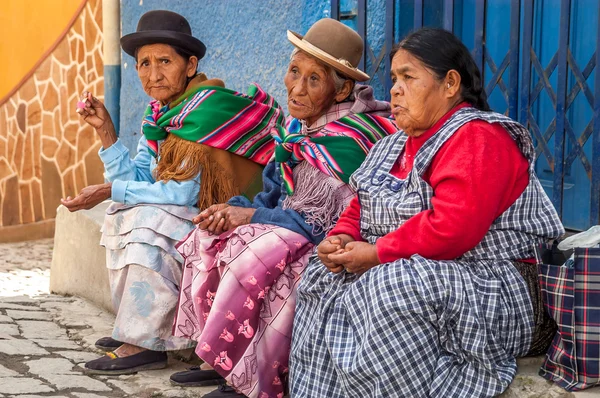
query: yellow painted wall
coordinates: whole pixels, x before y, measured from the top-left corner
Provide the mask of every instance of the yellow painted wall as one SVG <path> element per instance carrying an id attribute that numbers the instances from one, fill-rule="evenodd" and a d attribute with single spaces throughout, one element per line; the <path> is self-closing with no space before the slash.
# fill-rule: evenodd
<path id="1" fill-rule="evenodd" d="M 32 69 L 44 54 L 59 38 L 75 15 L 80 6 L 86 0 L 2 0 L 0 11 L 0 59 L 4 60 L 0 64 L 0 99 L 6 96 Z"/>

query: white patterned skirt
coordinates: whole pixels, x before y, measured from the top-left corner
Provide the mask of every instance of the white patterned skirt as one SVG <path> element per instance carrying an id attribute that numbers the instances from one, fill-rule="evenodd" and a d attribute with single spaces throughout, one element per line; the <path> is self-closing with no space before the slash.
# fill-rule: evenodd
<path id="1" fill-rule="evenodd" d="M 516 371 L 516 357 L 526 354 L 531 343 L 533 328 L 532 306 L 526 285 L 511 261 L 434 261 L 415 256 L 410 259 L 380 265 L 359 276 L 344 272 L 337 274 L 330 273 L 316 257 L 312 257 L 299 286 L 293 332 L 290 365 L 291 397 L 493 397 L 505 390 L 514 378 Z"/>
<path id="2" fill-rule="evenodd" d="M 113 304 L 116 316 L 112 337 L 117 340 L 154 351 L 165 351 L 186 349 L 194 346 L 196 342 L 186 339 L 172 336 L 172 327 L 178 300 L 182 269 L 182 258 L 175 249 L 175 244 L 189 233 L 193 227 L 191 220 L 198 212 L 196 208 L 167 205 L 149 205 L 127 206 L 113 204 L 108 208 L 103 227 L 101 243 L 107 249 L 107 263 Z"/>

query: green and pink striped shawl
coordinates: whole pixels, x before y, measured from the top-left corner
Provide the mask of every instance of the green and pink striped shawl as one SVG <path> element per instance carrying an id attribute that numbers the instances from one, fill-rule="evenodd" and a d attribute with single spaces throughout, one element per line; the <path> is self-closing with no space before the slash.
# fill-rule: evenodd
<path id="1" fill-rule="evenodd" d="M 185 98 L 171 109 L 168 105 L 161 107 L 159 101 L 152 101 L 147 108 L 142 125 L 142 132 L 147 140 L 150 153 L 156 157 L 158 152 L 158 141 L 166 138 L 168 134 L 173 134 L 183 139 L 227 151 L 264 165 L 268 162 L 274 151 L 274 142 L 270 132 L 271 128 L 284 126 L 283 112 L 275 100 L 257 85 L 253 84 L 248 88 L 248 95 L 221 87 L 211 86 L 201 86 L 184 93 Z"/>
<path id="2" fill-rule="evenodd" d="M 359 167 L 374 144 L 381 139 L 396 132 L 398 129 L 393 121 L 386 117 L 364 113 L 359 113 L 346 116 L 326 124 L 316 134 L 309 136 L 301 134 L 301 123 L 296 119 L 291 119 L 287 124 L 286 129 L 277 128 L 275 160 L 281 163 L 280 170 L 284 186 L 289 196 L 294 194 L 293 167 L 302 161 L 306 161 L 326 175 L 347 183 L 352 173 Z"/>

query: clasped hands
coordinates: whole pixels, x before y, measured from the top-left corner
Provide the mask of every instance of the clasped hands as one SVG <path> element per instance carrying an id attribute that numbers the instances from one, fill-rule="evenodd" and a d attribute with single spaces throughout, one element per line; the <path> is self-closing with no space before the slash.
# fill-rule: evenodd
<path id="1" fill-rule="evenodd" d="M 199 229 L 206 230 L 217 235 L 222 233 L 250 223 L 256 209 L 231 206 L 227 204 L 217 204 L 209 207 L 203 211 L 197 216 L 192 219 L 193 223 L 198 225 Z"/>
<path id="2" fill-rule="evenodd" d="M 356 241 L 349 235 L 342 234 L 328 237 L 321 242 L 317 249 L 317 254 L 324 265 L 333 273 L 338 273 L 345 270 L 350 273 L 361 274 L 374 267 L 380 264 L 377 252 L 376 246 L 362 241 Z"/>

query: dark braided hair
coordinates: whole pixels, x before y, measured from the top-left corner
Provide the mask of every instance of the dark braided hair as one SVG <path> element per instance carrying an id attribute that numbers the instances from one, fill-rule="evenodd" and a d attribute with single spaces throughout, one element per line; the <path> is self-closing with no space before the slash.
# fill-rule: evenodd
<path id="1" fill-rule="evenodd" d="M 399 49 L 406 51 L 418 59 L 428 68 L 433 71 L 438 80 L 442 80 L 450 70 L 455 69 L 461 76 L 461 95 L 464 101 L 468 102 L 476 108 L 483 111 L 490 111 L 480 72 L 468 49 L 455 35 L 448 31 L 437 28 L 422 28 L 411 33 L 399 43 L 395 45 L 390 54 L 390 62 Z"/>

